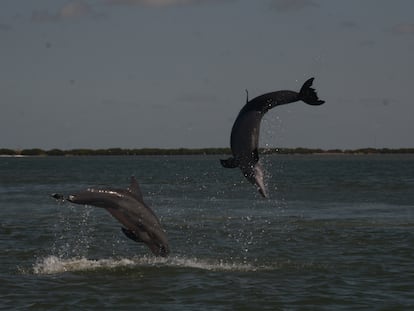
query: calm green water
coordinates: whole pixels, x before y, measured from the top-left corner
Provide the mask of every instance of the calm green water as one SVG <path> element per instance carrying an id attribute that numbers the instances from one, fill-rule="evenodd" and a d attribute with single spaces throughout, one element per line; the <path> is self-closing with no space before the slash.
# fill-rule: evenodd
<path id="1" fill-rule="evenodd" d="M 217 156 L 169 157 L 136 157 L 0 158 L 0 309 L 9 310 L 192 310 L 413 310 L 414 303 L 414 156 L 270 156 L 261 158 L 267 170 L 270 199 L 262 199 L 243 178 L 240 171 L 221 168 Z M 171 256 L 165 260 L 153 257 L 145 246 L 127 239 L 120 230 L 120 224 L 102 209 L 56 202 L 47 196 L 52 192 L 67 193 L 91 186 L 106 186 L 127 187 L 130 175 L 135 175 L 140 183 L 146 200 L 160 218 L 170 240 Z"/>

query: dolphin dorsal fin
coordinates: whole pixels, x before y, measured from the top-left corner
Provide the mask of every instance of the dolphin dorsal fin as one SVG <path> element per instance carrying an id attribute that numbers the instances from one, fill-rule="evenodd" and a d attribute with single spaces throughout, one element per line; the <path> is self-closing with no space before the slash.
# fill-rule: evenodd
<path id="1" fill-rule="evenodd" d="M 137 181 L 135 177 L 136 176 L 131 176 L 131 182 L 129 187 L 127 188 L 130 193 L 138 200 L 141 202 L 143 202 L 143 198 L 141 190 Z"/>

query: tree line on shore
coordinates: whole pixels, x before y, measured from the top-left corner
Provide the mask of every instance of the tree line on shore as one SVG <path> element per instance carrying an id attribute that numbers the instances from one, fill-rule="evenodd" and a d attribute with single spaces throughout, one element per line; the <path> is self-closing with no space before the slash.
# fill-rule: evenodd
<path id="1" fill-rule="evenodd" d="M 37 148 L 17 150 L 4 148 L 0 149 L 0 155 L 7 156 L 117 156 L 140 155 L 208 155 L 231 154 L 230 148 L 178 148 L 174 149 L 154 148 L 128 149 L 120 148 L 96 149 L 73 149 L 67 150 L 55 149 L 45 150 Z M 400 148 L 396 149 L 384 148 L 365 148 L 349 150 L 335 149 L 323 150 L 325 149 L 299 148 L 262 148 L 259 152 L 266 154 L 410 154 L 414 153 L 414 148 Z"/>

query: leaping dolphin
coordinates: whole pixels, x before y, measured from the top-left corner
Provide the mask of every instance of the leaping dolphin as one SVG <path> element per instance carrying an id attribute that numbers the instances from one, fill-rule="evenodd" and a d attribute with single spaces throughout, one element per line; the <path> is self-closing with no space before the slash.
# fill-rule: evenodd
<path id="1" fill-rule="evenodd" d="M 247 92 L 246 103 L 239 113 L 232 128 L 230 142 L 233 157 L 224 160 L 220 160 L 223 167 L 228 168 L 234 168 L 239 167 L 248 181 L 255 185 L 262 196 L 267 198 L 267 192 L 264 183 L 264 176 L 262 168 L 259 162 L 258 148 L 260 127 L 261 120 L 265 113 L 274 107 L 299 101 L 302 101 L 310 105 L 320 105 L 325 102 L 319 99 L 315 90 L 311 88 L 314 78 L 309 78 L 303 85 L 299 93 L 292 91 L 284 90 L 267 93 L 254 98 L 249 101 Z"/>
<path id="2" fill-rule="evenodd" d="M 127 237 L 137 242 L 142 242 L 148 246 L 155 255 L 165 257 L 169 254 L 169 247 L 167 238 L 155 213 L 144 203 L 142 194 L 137 180 L 132 175 L 130 186 L 126 189 L 112 189 L 114 188 L 102 189 L 90 188 L 80 192 L 70 195 L 66 197 L 60 194 L 51 194 L 55 199 L 64 200 L 77 204 L 89 205 L 104 208 L 116 219 L 123 225 L 122 230 Z"/>

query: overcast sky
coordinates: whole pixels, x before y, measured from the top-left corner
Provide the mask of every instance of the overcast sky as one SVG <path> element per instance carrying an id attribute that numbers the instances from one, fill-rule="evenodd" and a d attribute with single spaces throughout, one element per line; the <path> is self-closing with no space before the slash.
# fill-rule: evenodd
<path id="1" fill-rule="evenodd" d="M 113 147 L 132 148 L 227 147 L 233 122 L 245 101 L 245 88 L 251 98 L 267 92 L 283 89 L 298 90 L 306 79 L 315 76 L 314 86 L 326 104 L 317 107 L 298 102 L 271 110 L 262 121 L 261 146 L 284 147 L 340 148 L 383 147 L 414 147 L 414 14 L 414 0 L 117 0 L 81 0 L 77 1 L 45 0 L 0 0 L 0 148 L 108 148 Z"/>

